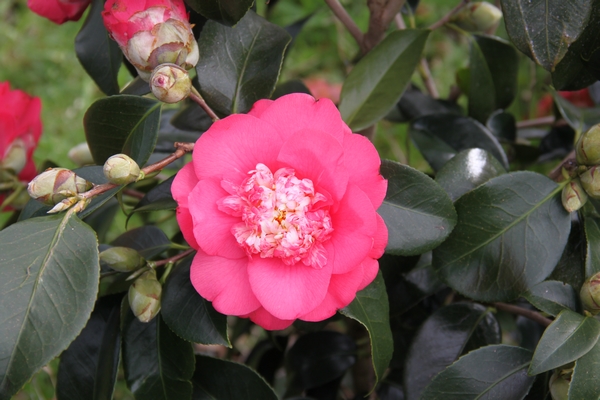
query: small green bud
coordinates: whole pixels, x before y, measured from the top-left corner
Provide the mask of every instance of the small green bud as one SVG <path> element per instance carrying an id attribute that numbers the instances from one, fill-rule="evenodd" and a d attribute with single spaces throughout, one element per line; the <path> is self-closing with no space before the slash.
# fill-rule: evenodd
<path id="1" fill-rule="evenodd" d="M 156 270 L 149 270 L 136 279 L 130 287 L 128 294 L 128 298 L 131 309 L 134 315 L 142 322 L 148 322 L 156 316 L 160 310 L 161 306 L 161 296 L 162 288 L 160 282 L 156 279 Z"/>
<path id="2" fill-rule="evenodd" d="M 600 124 L 597 124 L 581 135 L 576 145 L 576 157 L 578 164 L 585 165 L 595 165 L 600 164 Z"/>
<path id="3" fill-rule="evenodd" d="M 0 162 L 0 167 L 11 170 L 18 174 L 22 171 L 25 166 L 27 162 L 27 152 L 25 144 L 21 139 L 17 139 L 13 141 L 5 154 L 4 158 Z"/>
<path id="4" fill-rule="evenodd" d="M 135 161 L 125 154 L 116 154 L 107 159 L 104 165 L 103 170 L 105 176 L 112 184 L 123 185 L 134 182 L 140 178 L 142 174 L 138 165 Z"/>
<path id="5" fill-rule="evenodd" d="M 79 166 L 89 165 L 95 163 L 90 151 L 89 147 L 86 141 L 75 146 L 68 151 L 68 156 L 73 162 Z"/>
<path id="6" fill-rule="evenodd" d="M 83 193 L 92 188 L 93 184 L 78 176 L 70 170 L 63 168 L 50 168 L 34 178 L 28 185 L 28 192 L 30 197 L 47 205 L 54 205 L 69 197 L 74 197 L 81 193 Z"/>
<path id="7" fill-rule="evenodd" d="M 549 380 L 549 387 L 552 400 L 568 400 L 568 393 L 573 371 L 573 366 L 571 363 L 569 366 L 565 366 L 555 370 L 551 376 Z"/>
<path id="8" fill-rule="evenodd" d="M 600 311 L 600 273 L 597 273 L 590 278 L 584 282 L 580 291 L 580 296 L 581 302 L 585 310 L 589 312 L 594 315 L 598 314 Z"/>
<path id="9" fill-rule="evenodd" d="M 452 17 L 450 21 L 462 29 L 469 32 L 483 32 L 495 26 L 502 17 L 502 11 L 492 4 L 487 2 L 474 2 L 467 5 L 459 12 Z"/>
<path id="10" fill-rule="evenodd" d="M 579 209 L 587 202 L 588 198 L 587 194 L 583 188 L 579 179 L 576 178 L 571 181 L 563 188 L 562 195 L 562 203 L 564 208 L 569 212 L 577 211 Z"/>
<path id="11" fill-rule="evenodd" d="M 600 170 L 598 170 L 598 166 L 594 166 L 584 172 L 579 176 L 581 184 L 583 188 L 587 193 L 591 197 L 595 199 L 600 199 Z"/>
<path id="12" fill-rule="evenodd" d="M 116 271 L 125 272 L 131 272 L 140 268 L 146 264 L 146 260 L 134 249 L 125 247 L 113 247 L 101 252 L 99 256 L 100 257 L 100 261 Z"/>
<path id="13" fill-rule="evenodd" d="M 161 64 L 154 69 L 149 81 L 151 90 L 158 100 L 168 103 L 176 103 L 185 99 L 190 95 L 192 85 L 191 80 L 187 71 L 181 67 L 175 64 Z"/>

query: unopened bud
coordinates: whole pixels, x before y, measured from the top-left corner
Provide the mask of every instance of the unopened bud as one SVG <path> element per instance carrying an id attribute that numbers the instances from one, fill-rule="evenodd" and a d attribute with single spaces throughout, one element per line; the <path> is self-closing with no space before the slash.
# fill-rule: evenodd
<path id="1" fill-rule="evenodd" d="M 579 209 L 587 202 L 588 196 L 581 184 L 580 180 L 576 178 L 571 181 L 563 188 L 562 195 L 562 203 L 564 208 L 569 212 L 577 211 Z"/>
<path id="2" fill-rule="evenodd" d="M 83 142 L 70 149 L 68 153 L 68 156 L 73 162 L 79 166 L 89 165 L 95 163 L 91 154 L 91 152 L 87 143 Z"/>
<path id="3" fill-rule="evenodd" d="M 160 283 L 157 279 L 155 270 L 149 270 L 136 279 L 130 287 L 128 294 L 128 298 L 131 309 L 134 315 L 142 322 L 148 322 L 156 316 L 160 310 L 161 306 L 161 296 L 162 288 Z"/>
<path id="4" fill-rule="evenodd" d="M 568 393 L 573 371 L 573 366 L 572 364 L 558 369 L 554 371 L 549 380 L 549 387 L 552 400 L 568 400 Z"/>
<path id="5" fill-rule="evenodd" d="M 162 64 L 155 68 L 152 73 L 149 83 L 152 91 L 157 99 L 166 103 L 176 103 L 183 100 L 189 96 L 192 85 L 188 72 L 183 68 L 175 64 Z"/>
<path id="6" fill-rule="evenodd" d="M 27 150 L 24 142 L 20 139 L 17 139 L 12 142 L 4 156 L 0 162 L 0 166 L 5 169 L 13 170 L 17 175 L 22 171 L 25 166 L 27 162 Z"/>
<path id="7" fill-rule="evenodd" d="M 124 272 L 129 272 L 137 270 L 146 264 L 146 260 L 134 249 L 125 247 L 113 247 L 101 252 L 99 256 L 101 262 L 105 264 L 109 267 L 117 271 Z"/>
<path id="8" fill-rule="evenodd" d="M 584 172 L 579 176 L 582 186 L 589 196 L 595 199 L 600 199 L 600 171 L 597 166 L 593 166 Z"/>
<path id="9" fill-rule="evenodd" d="M 587 280 L 583 284 L 580 291 L 580 297 L 583 308 L 587 311 L 594 315 L 598 314 L 600 311 L 600 273 L 597 273 Z"/>
<path id="10" fill-rule="evenodd" d="M 495 26 L 502 17 L 502 11 L 492 4 L 487 2 L 474 2 L 467 5 L 459 12 L 452 17 L 450 21 L 462 29 L 469 32 L 483 32 Z"/>
<path id="11" fill-rule="evenodd" d="M 112 183 L 119 185 L 125 185 L 134 182 L 140 178 L 142 174 L 138 165 L 135 161 L 125 154 L 116 154 L 107 159 L 104 165 L 103 170 L 105 177 Z"/>
<path id="12" fill-rule="evenodd" d="M 30 197 L 47 205 L 54 205 L 69 197 L 74 197 L 92 188 L 93 184 L 80 177 L 70 170 L 63 168 L 50 168 L 34 178 L 28 185 L 28 192 Z"/>
<path id="13" fill-rule="evenodd" d="M 600 164 L 600 124 L 597 124 L 581 135 L 576 145 L 576 158 L 579 165 L 595 165 Z"/>

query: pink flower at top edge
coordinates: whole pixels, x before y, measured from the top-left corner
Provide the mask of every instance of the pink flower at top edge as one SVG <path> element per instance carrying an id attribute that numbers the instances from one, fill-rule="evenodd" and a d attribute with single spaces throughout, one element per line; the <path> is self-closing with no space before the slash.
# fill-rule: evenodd
<path id="1" fill-rule="evenodd" d="M 215 123 L 196 143 L 192 159 L 177 175 L 172 185 L 172 193 L 178 204 L 177 218 L 184 237 L 197 252 L 191 268 L 191 282 L 200 295 L 212 302 L 216 310 L 224 314 L 249 318 L 266 329 L 284 329 L 295 320 L 320 321 L 330 317 L 353 300 L 357 292 L 373 281 L 378 271 L 378 261 L 387 243 L 387 228 L 376 211 L 384 199 L 388 183 L 379 173 L 380 159 L 375 148 L 365 137 L 352 133 L 331 101 L 327 99 L 317 101 L 307 94 L 291 94 L 275 100 L 259 100 L 248 114 L 232 115 Z"/>
<path id="2" fill-rule="evenodd" d="M 37 14 L 50 20 L 58 24 L 62 24 L 67 21 L 75 21 L 79 20 L 81 16 L 91 2 L 91 0 L 28 0 L 27 4 L 30 9 Z"/>

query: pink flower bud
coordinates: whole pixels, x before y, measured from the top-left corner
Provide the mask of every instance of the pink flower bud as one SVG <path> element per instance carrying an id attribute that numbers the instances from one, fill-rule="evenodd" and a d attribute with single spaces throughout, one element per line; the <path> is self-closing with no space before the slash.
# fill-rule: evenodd
<path id="1" fill-rule="evenodd" d="M 142 79 L 148 81 L 151 71 L 160 64 L 167 63 L 176 64 L 186 69 L 194 67 L 198 61 L 199 57 L 198 47 L 193 34 L 183 0 L 108 0 L 102 13 L 105 25 L 112 38 L 117 42 L 127 58 L 134 65 Z"/>
<path id="2" fill-rule="evenodd" d="M 57 24 L 62 24 L 68 21 L 78 21 L 92 0 L 27 0 L 28 7 L 35 13 L 52 21 Z"/>

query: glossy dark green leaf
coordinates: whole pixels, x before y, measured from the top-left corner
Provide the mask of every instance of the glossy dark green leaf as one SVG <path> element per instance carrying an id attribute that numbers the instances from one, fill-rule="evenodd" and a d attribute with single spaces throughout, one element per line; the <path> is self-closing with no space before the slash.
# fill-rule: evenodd
<path id="1" fill-rule="evenodd" d="M 194 10 L 206 18 L 217 21 L 225 25 L 230 26 L 235 25 L 243 17 L 253 4 L 253 0 L 186 0 L 186 3 Z"/>
<path id="2" fill-rule="evenodd" d="M 574 399 L 599 400 L 600 396 L 600 344 L 598 341 L 591 350 L 576 361 L 569 389 L 569 398 Z"/>
<path id="3" fill-rule="evenodd" d="M 577 291 L 579 291 L 585 279 L 585 255 L 587 242 L 584 235 L 583 228 L 583 220 L 579 218 L 571 220 L 572 225 L 568 240 L 560 260 L 552 273 L 548 279 L 564 282 L 569 284 Z"/>
<path id="4" fill-rule="evenodd" d="M 170 122 L 175 128 L 186 131 L 197 132 L 205 132 L 210 127 L 213 122 L 211 119 L 201 107 L 195 103 L 190 103 L 183 105 L 179 111 L 175 112 L 170 121 Z M 198 136 L 196 134 L 196 139 L 190 140 L 193 141 L 197 140 Z"/>
<path id="5" fill-rule="evenodd" d="M 514 116 L 510 113 L 506 112 L 503 110 L 498 110 L 491 114 L 486 122 L 486 126 L 492 133 L 497 138 L 501 141 L 514 142 L 516 138 L 517 131 L 516 124 L 516 120 Z"/>
<path id="6" fill-rule="evenodd" d="M 207 22 L 203 29 L 199 42 L 199 50 L 202 55 L 196 67 L 201 93 L 208 104 L 216 111 L 224 115 L 247 112 L 257 100 L 270 97 L 279 76 L 284 52 L 291 39 L 285 30 L 267 21 L 250 10 L 235 27 L 231 28 L 212 21 Z"/>
<path id="7" fill-rule="evenodd" d="M 372 361 L 376 377 L 375 385 L 381 379 L 387 368 L 392 357 L 393 349 L 393 342 L 389 319 L 389 305 L 385 285 L 380 271 L 373 282 L 365 288 L 357 293 L 356 298 L 347 306 L 339 311 L 344 315 L 357 321 L 363 325 L 369 333 L 371 344 L 371 349 Z"/>
<path id="8" fill-rule="evenodd" d="M 151 91 L 150 86 L 148 82 L 143 80 L 141 77 L 137 76 L 130 82 L 121 90 L 120 94 L 127 95 L 131 95 L 142 96 L 150 93 Z"/>
<path id="9" fill-rule="evenodd" d="M 600 272 L 600 216 L 593 204 L 593 201 L 588 201 L 584 206 L 581 213 L 583 217 L 583 221 L 586 241 L 585 272 L 585 277 L 590 277 L 599 272 Z"/>
<path id="10" fill-rule="evenodd" d="M 489 153 L 481 149 L 468 149 L 459 153 L 442 167 L 436 175 L 435 181 L 447 192 L 451 200 L 455 201 L 465 193 L 495 177 L 507 172 L 500 163 Z"/>
<path id="11" fill-rule="evenodd" d="M 171 192 L 171 185 L 175 177 L 174 175 L 159 184 L 148 192 L 132 210 L 134 212 L 144 212 L 156 210 L 173 210 L 177 207 L 177 203 L 173 199 Z"/>
<path id="12" fill-rule="evenodd" d="M 600 337 L 600 322 L 592 317 L 586 317 L 569 310 L 564 310 L 557 317 L 550 326 L 548 326 L 539 342 L 534 354 L 528 373 L 534 375 L 556 368 L 578 359 L 584 355 L 594 347 Z"/>
<path id="13" fill-rule="evenodd" d="M 119 93 L 118 76 L 119 69 L 121 65 L 123 55 L 117 43 L 110 38 L 103 23 L 101 13 L 104 7 L 104 0 L 93 0 L 86 20 L 75 39 L 75 52 L 80 62 L 86 71 L 104 93 L 108 95 L 113 95 Z"/>
<path id="14" fill-rule="evenodd" d="M 554 281 L 544 281 L 534 286 L 528 291 L 523 294 L 526 299 L 537 308 L 553 316 L 558 315 L 562 310 L 569 309 L 575 311 L 577 307 L 578 295 L 571 286 L 562 282 Z"/>
<path id="15" fill-rule="evenodd" d="M 120 356 L 120 296 L 103 297 L 97 301 L 91 316 L 82 332 L 61 355 L 56 386 L 56 395 L 59 400 L 100 400 L 111 399 L 116 381 Z"/>
<path id="16" fill-rule="evenodd" d="M 531 352 L 523 348 L 505 345 L 493 345 L 478 349 L 462 357 L 435 377 L 423 393 L 422 400 L 482 400 L 505 399 L 517 400 L 525 397 L 536 378 L 527 376 L 526 370 L 531 360 Z"/>
<path id="17" fill-rule="evenodd" d="M 94 231 L 70 212 L 58 215 L 32 219 L 16 223 L 0 232 L 0 322 L 0 399 L 9 400 L 33 374 L 62 352 L 83 329 L 92 311 L 98 290 L 99 270 L 98 245 Z"/>
<path id="18" fill-rule="evenodd" d="M 195 400 L 271 400 L 277 400 L 277 396 L 271 387 L 258 374 L 248 367 L 244 365 L 224 360 L 198 355 L 196 358 L 196 368 L 192 380 L 194 389 L 192 399 Z"/>
<path id="19" fill-rule="evenodd" d="M 136 398 L 152 400 L 182 400 L 191 399 L 192 389 L 191 379 L 194 371 L 194 355 L 192 344 L 180 338 L 172 332 L 164 322 L 160 314 L 148 323 L 143 323 L 135 318 L 129 308 L 128 302 L 124 298 L 123 307 L 128 307 L 123 313 L 122 327 L 123 353 L 123 365 L 128 386 Z"/>
<path id="20" fill-rule="evenodd" d="M 163 293 L 161 303 L 162 314 L 165 322 L 177 335 L 188 341 L 204 344 L 217 344 L 231 347 L 227 331 L 227 317 L 214 310 L 211 303 L 201 297 L 192 285 L 190 278 L 190 269 L 193 257 L 188 257 L 176 266 L 170 274 L 163 288 Z"/>
<path id="21" fill-rule="evenodd" d="M 584 132 L 586 131 L 594 125 L 600 123 L 600 106 L 589 108 L 579 108 L 561 96 L 555 91 L 551 91 L 556 105 L 562 115 L 572 128 L 579 131 Z"/>
<path id="22" fill-rule="evenodd" d="M 389 237 L 386 251 L 393 254 L 402 255 L 418 255 L 435 248 L 448 237 L 456 223 L 456 214 L 451 200 L 441 187 L 426 175 L 408 166 L 384 159 L 381 166 L 380 172 L 389 181 L 385 200 L 378 210 L 388 227 Z"/>
<path id="23" fill-rule="evenodd" d="M 98 165 L 103 165 L 106 159 L 114 154 L 124 153 L 133 158 L 140 166 L 144 165 L 153 151 L 156 144 L 162 103 L 151 99 L 128 95 L 117 95 L 101 99 L 92 104 L 84 116 L 84 127 L 88 144 L 95 161 Z"/>
<path id="24" fill-rule="evenodd" d="M 302 93 L 311 94 L 310 90 L 306 86 L 301 80 L 291 80 L 278 85 L 277 85 L 271 97 L 274 100 L 285 95 L 293 93 Z"/>
<path id="25" fill-rule="evenodd" d="M 410 85 L 405 91 L 397 104 L 397 109 L 399 113 L 399 118 L 390 119 L 395 122 L 405 122 L 425 115 L 449 113 L 451 114 L 462 115 L 462 110 L 459 105 L 445 100 L 435 99 L 428 95 L 422 92 L 412 85 Z M 389 114 L 385 117 L 389 119 Z"/>
<path id="26" fill-rule="evenodd" d="M 138 251 L 145 259 L 150 259 L 169 249 L 171 246 L 171 242 L 160 228 L 152 225 L 148 225 L 127 231 L 121 235 L 110 244 L 113 246 L 119 246 L 132 248 Z"/>
<path id="27" fill-rule="evenodd" d="M 419 399 L 424 389 L 438 373 L 458 359 L 463 354 L 469 351 L 486 345 L 499 343 L 501 339 L 500 332 L 500 327 L 490 309 L 478 304 L 470 303 L 456 303 L 440 309 L 430 316 L 421 327 L 414 338 L 406 360 L 404 379 L 404 387 L 407 400 Z"/>
<path id="28" fill-rule="evenodd" d="M 346 79 L 342 88 L 339 107 L 343 120 L 355 131 L 363 129 L 382 119 L 399 100 L 419 61 L 430 30 L 406 29 L 392 32 L 380 43 L 358 62 Z"/>
<path id="29" fill-rule="evenodd" d="M 491 132 L 484 126 L 471 118 L 448 114 L 430 114 L 414 120 L 409 127 L 409 134 L 417 147 L 427 161 L 435 171 L 439 170 L 445 163 L 460 151 L 472 148 L 480 148 L 489 152 L 508 170 L 508 161 L 505 153 L 501 145 Z"/>
<path id="30" fill-rule="evenodd" d="M 500 175 L 459 198 L 454 204 L 458 215 L 458 222 L 449 238 L 433 251 L 433 264 L 442 280 L 462 294 L 479 301 L 510 301 L 542 281 L 551 273 L 559 260 L 568 239 L 570 228 L 570 215 L 563 208 L 560 197 L 562 187 L 540 174 L 525 171 Z"/>
<path id="31" fill-rule="evenodd" d="M 507 32 L 512 42 L 518 49 L 547 70 L 552 71 L 565 55 L 569 47 L 579 37 L 589 18 L 592 6 L 592 0 L 552 0 L 540 1 L 518 0 L 501 0 Z"/>

